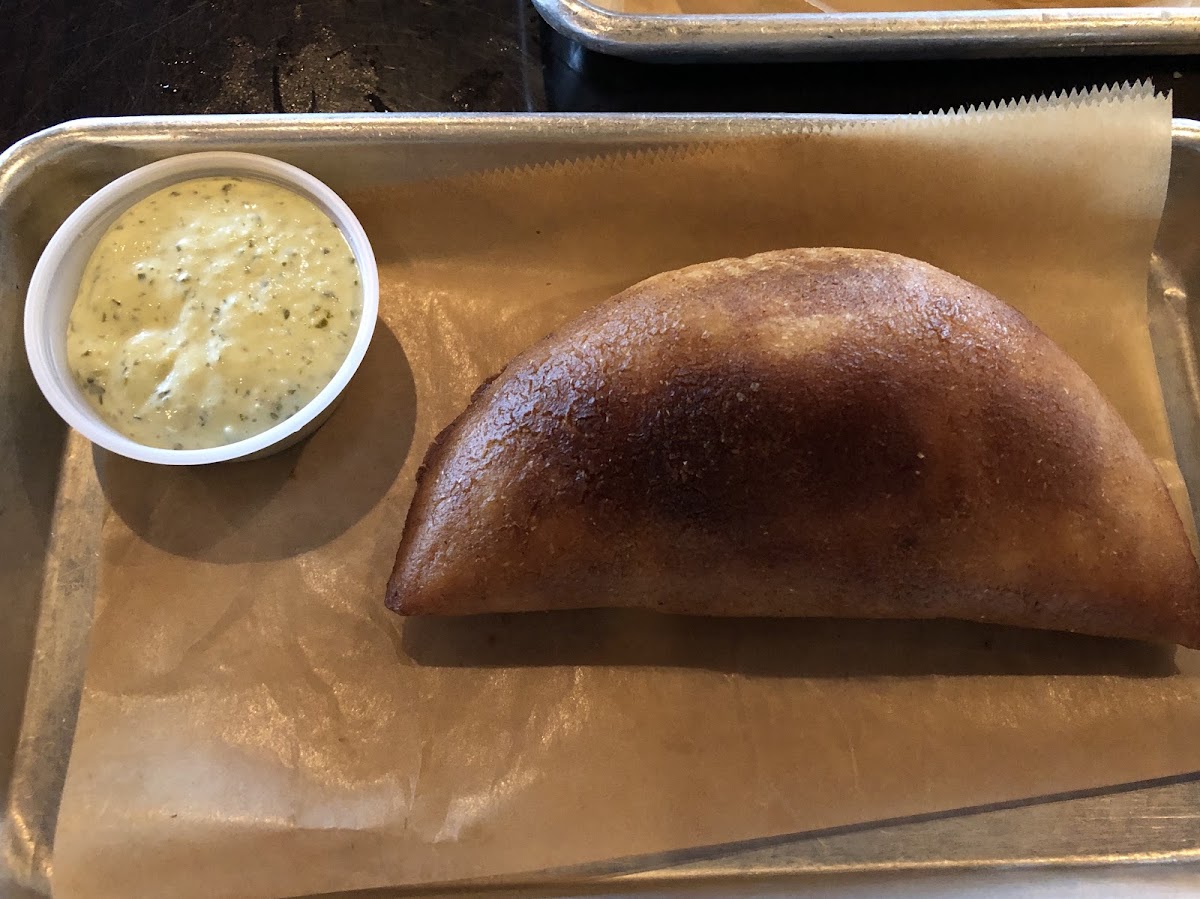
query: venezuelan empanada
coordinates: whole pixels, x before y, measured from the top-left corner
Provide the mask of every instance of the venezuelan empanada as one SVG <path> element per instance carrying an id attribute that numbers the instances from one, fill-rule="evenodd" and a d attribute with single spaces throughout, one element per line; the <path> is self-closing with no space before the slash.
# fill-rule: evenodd
<path id="1" fill-rule="evenodd" d="M 1025 317 L 976 286 L 922 262 L 873 250 L 799 249 L 707 263 L 649 278 L 586 313 L 514 359 L 433 443 L 422 469 L 387 594 L 387 606 L 401 613 L 442 615 L 614 606 L 721 616 L 943 617 L 1200 645 L 1200 577 L 1188 538 L 1154 464 L 1087 374 Z"/>

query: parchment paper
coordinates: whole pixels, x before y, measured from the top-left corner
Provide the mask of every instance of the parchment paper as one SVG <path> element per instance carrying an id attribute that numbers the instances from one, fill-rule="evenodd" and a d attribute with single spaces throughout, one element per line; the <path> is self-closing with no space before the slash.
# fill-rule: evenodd
<path id="1" fill-rule="evenodd" d="M 474 388 L 513 354 L 574 314 L 648 274 L 703 260 L 798 245 L 872 246 L 924 258 L 983 285 L 1027 312 L 1090 371 L 1167 473 L 1176 472 L 1146 325 L 1146 269 L 1169 172 L 1170 102 L 1142 87 L 997 111 L 871 121 L 797 136 L 502 172 L 349 197 L 380 257 L 383 320 L 364 365 L 332 420 L 307 443 L 272 459 L 200 470 L 157 469 L 97 452 L 97 469 L 112 507 L 104 528 L 101 583 L 84 694 L 56 840 L 54 890 L 61 897 L 285 895 L 524 872 L 1107 785 L 1200 769 L 1200 679 L 1185 652 L 1140 644 L 952 623 L 706 621 L 612 612 L 404 621 L 381 604 L 420 459 L 433 435 L 463 408 Z"/>
<path id="2" fill-rule="evenodd" d="M 612 11 L 636 15 L 722 14 L 837 13 L 862 12 L 882 13 L 895 12 L 928 12 L 958 10 L 1026 9 L 1167 7 L 1174 8 L 1196 6 L 1195 0 L 588 0 L 595 5 Z"/>

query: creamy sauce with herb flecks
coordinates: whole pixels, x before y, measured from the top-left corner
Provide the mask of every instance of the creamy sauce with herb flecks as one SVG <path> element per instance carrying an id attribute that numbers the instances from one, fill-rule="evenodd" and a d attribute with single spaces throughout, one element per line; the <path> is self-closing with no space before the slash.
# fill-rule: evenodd
<path id="1" fill-rule="evenodd" d="M 357 263 L 343 235 L 328 215 L 306 198 L 278 185 L 247 178 L 218 177 L 183 181 L 143 199 L 121 215 L 100 240 L 85 269 L 67 329 L 68 366 L 93 407 L 113 427 L 139 443 L 161 448 L 192 449 L 223 445 L 260 433 L 301 410 L 332 378 L 347 355 L 358 329 L 363 299 Z"/>

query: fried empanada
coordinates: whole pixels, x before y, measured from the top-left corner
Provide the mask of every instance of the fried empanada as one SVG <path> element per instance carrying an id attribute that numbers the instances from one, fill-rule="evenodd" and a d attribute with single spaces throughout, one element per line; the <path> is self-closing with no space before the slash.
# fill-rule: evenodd
<path id="1" fill-rule="evenodd" d="M 1200 577 L 1187 535 L 1154 464 L 1121 418 L 1082 369 L 1025 317 L 983 290 L 928 264 L 879 251 L 799 248 L 707 263 L 650 278 L 599 305 L 516 357 L 435 441 L 422 468 L 387 594 L 387 606 L 403 614 L 443 615 L 616 606 L 715 616 L 813 616 L 910 619 L 943 617 L 1200 646 Z"/>

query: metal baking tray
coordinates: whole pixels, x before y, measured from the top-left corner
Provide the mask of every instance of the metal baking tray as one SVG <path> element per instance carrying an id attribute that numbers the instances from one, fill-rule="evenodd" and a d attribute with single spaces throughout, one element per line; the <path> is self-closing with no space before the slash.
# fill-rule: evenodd
<path id="1" fill-rule="evenodd" d="M 647 15 L 614 11 L 580 0 L 532 0 L 544 19 L 559 32 L 591 50 L 632 59 L 666 62 L 808 60 L 888 58 L 968 58 L 1108 54 L 1157 54 L 1194 52 L 1200 45 L 1200 9 L 1181 7 L 1117 7 L 1082 9 L 1016 9 L 878 13 L 700 14 Z"/>
<path id="2" fill-rule="evenodd" d="M 104 183 L 140 165 L 181 152 L 225 149 L 267 153 L 306 168 L 340 190 L 507 165 L 557 160 L 612 150 L 792 131 L 840 116 L 652 115 L 452 115 L 273 116 L 95 119 L 64 124 L 28 138 L 0 157 L 0 801 L 0 898 L 49 893 L 56 814 L 72 738 L 91 614 L 94 568 L 104 503 L 95 478 L 91 445 L 66 429 L 42 399 L 27 368 L 21 334 L 24 291 L 38 256 L 52 233 L 75 206 Z M 1200 771 L 1158 781 L 769 839 L 630 859 L 555 874 L 553 886 L 512 879 L 471 885 L 472 894 L 633 892 L 762 895 L 816 888 L 824 895 L 950 896 L 981 888 L 990 896 L 1083 890 L 1118 896 L 1129 888 L 1200 891 Z M 1200 446 L 1200 303 L 1200 218 L 1200 122 L 1175 121 L 1170 189 L 1148 289 L 1153 336 L 1183 471 L 1193 497 L 1200 497 L 1200 453 L 1182 451 Z"/>

